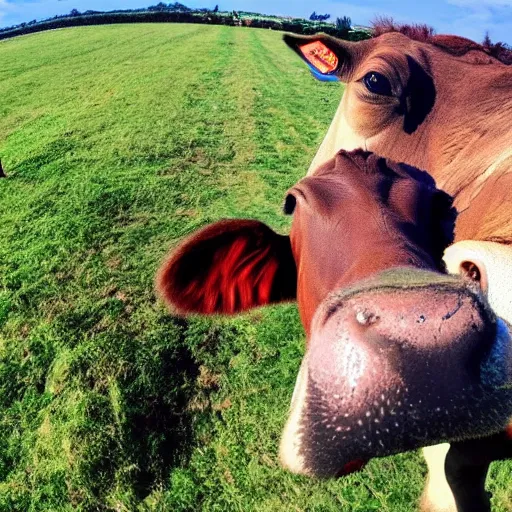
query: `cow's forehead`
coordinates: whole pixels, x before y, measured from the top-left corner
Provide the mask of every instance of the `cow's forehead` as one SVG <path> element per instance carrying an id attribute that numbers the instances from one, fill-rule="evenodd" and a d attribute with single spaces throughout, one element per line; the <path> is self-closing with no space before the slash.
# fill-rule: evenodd
<path id="1" fill-rule="evenodd" d="M 359 59 L 357 63 L 361 65 L 364 61 L 377 55 L 389 58 L 395 57 L 398 55 L 410 55 L 416 58 L 420 55 L 424 54 L 426 50 L 430 50 L 436 48 L 429 44 L 414 40 L 400 33 L 393 32 L 384 34 L 372 39 L 370 44 L 365 47 L 365 51 L 361 53 L 360 57 L 364 57 L 363 59 Z"/>
<path id="2" fill-rule="evenodd" d="M 448 228 L 454 223 L 456 214 L 451 197 L 436 188 L 434 179 L 426 172 L 411 166 L 394 162 L 364 151 L 357 150 L 353 152 L 340 151 L 335 158 L 323 165 L 313 174 L 304 178 L 288 191 L 285 202 L 285 213 L 292 213 L 298 201 L 304 201 L 308 206 L 305 212 L 314 217 L 320 216 L 325 222 L 328 218 L 338 226 L 348 226 L 356 222 L 359 231 L 380 233 L 382 226 L 376 219 L 390 215 L 392 219 L 413 223 L 420 230 L 431 230 L 434 224 L 439 231 L 436 236 L 441 240 L 454 235 Z M 424 240 L 430 240 L 430 235 L 426 234 Z M 360 223 L 366 223 L 364 230 Z"/>
<path id="3" fill-rule="evenodd" d="M 341 149 L 335 157 L 317 169 L 309 178 L 328 178 L 331 182 L 337 182 L 341 184 L 354 180 L 367 185 L 372 182 L 377 183 L 381 178 L 402 179 L 411 180 L 428 189 L 433 189 L 436 187 L 434 179 L 426 172 L 409 165 L 395 162 L 366 151 L 358 150 L 348 152 Z"/>
<path id="4" fill-rule="evenodd" d="M 386 33 L 374 38 L 375 43 L 375 47 L 384 45 L 388 45 L 394 48 L 408 48 L 420 46 L 427 44 L 417 41 L 413 40 L 405 35 L 398 32 L 389 32 L 391 33 Z"/>

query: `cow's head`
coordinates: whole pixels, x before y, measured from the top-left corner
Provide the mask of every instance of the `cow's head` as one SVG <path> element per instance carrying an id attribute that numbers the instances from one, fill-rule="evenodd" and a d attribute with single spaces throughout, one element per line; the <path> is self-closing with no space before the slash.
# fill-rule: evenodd
<path id="1" fill-rule="evenodd" d="M 480 292 L 461 278 L 443 274 L 442 251 L 452 240 L 455 215 L 450 197 L 437 189 L 428 174 L 360 151 L 349 153 L 341 152 L 314 175 L 302 180 L 288 191 L 283 209 L 294 216 L 290 236 L 281 236 L 256 220 L 227 220 L 205 227 L 180 244 L 163 265 L 156 280 L 161 294 L 177 313 L 230 314 L 275 302 L 296 299 L 307 336 L 307 346 L 292 400 L 290 415 L 281 442 L 281 461 L 294 472 L 323 476 L 342 475 L 358 468 L 369 459 L 441 441 L 477 436 L 500 430 L 512 413 L 510 383 L 510 346 L 507 328 L 492 314 Z"/>
<path id="2" fill-rule="evenodd" d="M 285 42 L 302 57 L 318 77 L 337 79 L 345 84 L 345 92 L 330 129 L 310 167 L 310 173 L 341 149 L 349 150 L 361 148 L 395 160 L 428 169 L 435 176 L 456 159 L 469 142 L 477 139 L 480 147 L 475 152 L 475 165 L 481 165 L 483 157 L 479 153 L 483 144 L 493 148 L 492 155 L 503 149 L 503 137 L 491 137 L 490 133 L 503 133 L 510 106 L 503 106 L 501 115 L 495 112 L 510 96 L 510 70 L 485 52 L 481 46 L 469 40 L 454 36 L 431 36 L 422 41 L 397 32 L 390 32 L 368 40 L 357 42 L 344 41 L 324 34 L 310 36 L 284 35 Z M 442 182 L 443 188 L 455 193 L 457 189 L 444 186 L 450 178 L 449 172 Z M 481 65 L 496 62 L 495 66 Z M 497 122 L 489 123 L 496 116 Z"/>

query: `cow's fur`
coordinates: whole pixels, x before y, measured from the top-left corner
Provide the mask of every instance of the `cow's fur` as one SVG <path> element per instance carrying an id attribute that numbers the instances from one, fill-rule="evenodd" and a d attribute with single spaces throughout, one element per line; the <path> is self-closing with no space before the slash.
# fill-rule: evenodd
<path id="1" fill-rule="evenodd" d="M 341 149 L 351 150 L 361 148 L 429 171 L 439 186 L 455 198 L 455 204 L 460 213 L 456 227 L 456 241 L 465 239 L 512 242 L 512 223 L 508 222 L 512 205 L 505 192 L 511 186 L 512 154 L 510 147 L 510 127 L 512 123 L 512 68 L 494 59 L 494 65 L 484 65 L 470 55 L 472 51 L 456 56 L 433 44 L 412 40 L 400 33 L 387 33 L 375 39 L 355 43 L 343 42 L 327 36 L 317 36 L 321 41 L 338 53 L 341 64 L 338 72 L 340 80 L 346 83 L 346 89 L 331 126 L 310 167 L 309 175 Z M 380 101 L 368 100 L 360 78 L 373 69 L 390 77 L 397 95 Z M 427 114 L 422 114 L 417 104 L 425 101 L 425 92 L 432 85 L 435 93 Z M 289 35 L 287 42 L 293 46 L 300 45 L 303 39 Z M 412 127 L 409 133 L 403 128 L 408 122 Z M 480 55 L 486 53 L 474 50 Z"/>
<path id="2" fill-rule="evenodd" d="M 446 260 L 450 271 L 464 270 L 469 265 L 476 268 L 493 305 L 508 323 L 512 322 L 512 295 L 506 285 L 512 281 L 512 165 L 511 133 L 512 119 L 512 65 L 512 52 L 504 45 L 477 44 L 465 38 L 437 35 L 426 26 L 398 26 L 390 21 L 377 22 L 374 39 L 355 43 L 341 41 L 322 35 L 307 37 L 285 36 L 286 43 L 301 55 L 300 45 L 315 40 L 320 41 L 336 54 L 340 64 L 335 73 L 347 87 L 330 127 L 310 167 L 308 175 L 313 175 L 320 166 L 339 150 L 360 148 L 428 170 L 434 177 L 439 186 L 454 196 L 459 215 L 456 225 L 455 245 L 447 251 Z M 379 98 L 367 94 L 361 78 L 370 71 L 376 71 L 387 76 L 393 87 L 393 97 Z M 425 492 L 423 500 L 423 509 L 437 512 L 454 511 L 454 499 L 445 492 L 439 500 Z M 428 450 L 430 467 L 444 468 L 443 448 Z M 436 488 L 439 476 L 433 475 L 427 490 Z M 452 450 L 452 459 L 460 455 L 456 450 Z M 478 450 L 478 444 L 473 444 L 470 449 Z M 464 464 L 472 462 L 464 455 Z M 415 107 L 419 113 L 410 117 Z"/>
<path id="3" fill-rule="evenodd" d="M 342 150 L 313 176 L 305 178 L 289 190 L 285 203 L 285 212 L 294 215 L 290 237 L 279 235 L 257 220 L 225 220 L 203 228 L 179 245 L 162 267 L 156 279 L 159 291 L 177 313 L 230 314 L 262 305 L 296 298 L 307 339 L 307 351 L 302 365 L 280 449 L 281 462 L 290 469 L 304 474 L 330 476 L 345 474 L 361 468 L 368 459 L 422 446 L 426 443 L 469 438 L 503 429 L 512 408 L 512 396 L 503 384 L 512 380 L 512 369 L 499 361 L 512 361 L 510 337 L 504 324 L 495 317 L 478 287 L 443 272 L 442 252 L 453 240 L 455 213 L 450 196 L 436 188 L 433 180 L 427 173 L 359 150 L 349 153 Z M 447 476 L 457 478 L 459 470 L 467 465 L 467 445 L 463 443 L 453 457 L 453 445 L 446 459 L 454 468 Z M 463 488 L 457 499 L 489 502 L 483 493 L 467 496 Z"/>
<path id="4" fill-rule="evenodd" d="M 437 35 L 433 28 L 425 24 L 402 24 L 396 23 L 392 18 L 380 17 L 373 24 L 373 36 L 378 37 L 384 34 L 395 32 L 400 33 L 415 41 L 427 43 L 434 45 L 452 55 L 457 56 L 466 56 L 470 53 L 475 60 L 483 64 L 490 64 L 498 62 L 509 65 L 512 64 L 512 50 L 504 44 L 500 42 L 493 44 L 487 36 L 485 42 L 480 44 L 463 37 L 451 35 Z"/>

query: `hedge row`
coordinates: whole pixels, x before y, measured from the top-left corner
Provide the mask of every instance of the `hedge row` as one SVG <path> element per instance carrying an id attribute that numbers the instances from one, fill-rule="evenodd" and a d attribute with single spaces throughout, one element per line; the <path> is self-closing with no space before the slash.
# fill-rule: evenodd
<path id="1" fill-rule="evenodd" d="M 271 19 L 263 17 L 239 17 L 229 13 L 177 12 L 142 11 L 144 12 L 120 12 L 62 17 L 18 27 L 14 29 L 0 32 L 0 39 L 5 39 L 21 35 L 47 30 L 74 26 L 125 23 L 160 23 L 164 22 L 185 23 L 199 23 L 236 26 L 249 26 L 253 28 L 263 28 L 286 31 L 301 34 L 313 34 L 319 32 L 324 32 L 343 39 L 356 40 L 366 39 L 371 36 L 366 32 L 340 30 L 335 25 L 326 23 L 314 23 L 299 19 Z"/>

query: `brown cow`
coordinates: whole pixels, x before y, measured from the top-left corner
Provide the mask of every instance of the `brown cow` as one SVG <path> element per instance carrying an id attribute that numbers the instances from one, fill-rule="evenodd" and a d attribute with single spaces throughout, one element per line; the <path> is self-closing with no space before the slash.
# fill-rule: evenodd
<path id="1" fill-rule="evenodd" d="M 466 39 L 454 36 L 435 36 L 404 26 L 399 34 L 392 25 L 389 32 L 370 40 L 354 43 L 338 40 L 325 35 L 306 37 L 287 35 L 284 40 L 317 72 L 336 77 L 347 85 L 342 100 L 324 140 L 310 167 L 309 175 L 341 149 L 363 148 L 383 156 L 428 170 L 436 180 L 438 186 L 452 195 L 459 213 L 455 230 L 455 244 L 449 247 L 445 259 L 450 272 L 468 272 L 478 279 L 489 295 L 490 304 L 499 316 L 512 324 L 512 221 L 512 197 L 509 192 L 512 188 L 512 66 L 504 65 L 511 62 L 512 52 L 502 51 L 501 62 L 486 48 Z M 445 481 L 431 474 L 430 485 L 424 496 L 423 508 L 427 510 L 455 510 L 455 502 Z M 490 462 L 498 454 L 500 458 L 512 452 L 509 444 L 502 444 L 498 450 L 490 449 L 488 444 L 498 442 L 494 438 L 482 443 L 481 452 L 476 454 L 474 442 L 469 448 L 475 453 L 474 478 L 482 483 Z M 458 448 L 451 451 L 447 464 L 459 466 L 461 472 L 471 472 L 471 457 Z M 429 469 L 442 474 L 446 447 L 430 449 Z M 485 464 L 480 453 L 488 453 Z M 378 27 L 381 32 L 386 32 L 386 27 Z"/>
<path id="2" fill-rule="evenodd" d="M 281 463 L 294 471 L 310 475 L 337 476 L 359 469 L 368 459 L 438 442 L 500 432 L 512 413 L 512 342 L 504 323 L 496 318 L 475 283 L 445 274 L 442 256 L 445 247 L 452 242 L 455 216 L 450 197 L 436 188 L 431 176 L 406 165 L 396 164 L 362 151 L 341 152 L 313 175 L 302 180 L 287 193 L 284 211 L 294 215 L 290 236 L 281 236 L 254 219 L 219 221 L 195 233 L 172 253 L 157 275 L 157 288 L 176 313 L 231 314 L 254 307 L 296 298 L 307 339 L 307 351 L 302 363 L 280 449 Z M 456 497 L 461 501 L 487 500 L 481 489 L 467 489 L 462 486 Z"/>

